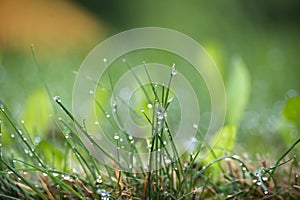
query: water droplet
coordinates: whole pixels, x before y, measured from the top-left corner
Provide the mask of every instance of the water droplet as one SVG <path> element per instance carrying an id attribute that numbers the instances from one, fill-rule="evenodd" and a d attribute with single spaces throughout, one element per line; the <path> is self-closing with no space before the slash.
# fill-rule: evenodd
<path id="1" fill-rule="evenodd" d="M 25 154 L 28 154 L 29 152 L 29 150 L 28 149 L 24 149 Z"/>
<path id="2" fill-rule="evenodd" d="M 163 141 L 163 144 L 166 145 L 167 143 L 167 141 Z"/>
<path id="3" fill-rule="evenodd" d="M 266 189 L 264 192 L 265 196 L 266 195 L 269 193 Z"/>
<path id="4" fill-rule="evenodd" d="M 128 138 L 129 140 L 133 140 L 133 136 L 130 135 Z"/>
<path id="5" fill-rule="evenodd" d="M 193 128 L 198 129 L 198 125 L 197 124 L 193 124 Z"/>
<path id="6" fill-rule="evenodd" d="M 61 103 L 62 102 L 60 96 L 55 96 L 54 95 L 53 100 L 59 103 Z"/>
<path id="7" fill-rule="evenodd" d="M 197 139 L 194 137 L 193 136 L 191 140 L 193 143 L 197 142 Z"/>
<path id="8" fill-rule="evenodd" d="M 106 117 L 106 118 L 110 118 L 110 114 L 107 112 L 105 113 Z"/>
<path id="9" fill-rule="evenodd" d="M 94 92 L 95 91 L 91 90 L 90 89 L 89 94 L 94 94 Z"/>
<path id="10" fill-rule="evenodd" d="M 230 158 L 226 157 L 224 160 L 228 162 L 229 160 L 230 162 Z"/>
<path id="11" fill-rule="evenodd" d="M 262 177 L 263 182 L 264 181 L 267 181 L 268 179 L 268 177 Z"/>
<path id="12" fill-rule="evenodd" d="M 242 170 L 245 171 L 247 170 L 246 167 L 242 167 Z"/>
<path id="13" fill-rule="evenodd" d="M 16 159 L 11 160 L 14 162 L 12 163 L 16 163 Z"/>
<path id="14" fill-rule="evenodd" d="M 120 138 L 120 142 L 123 142 L 123 138 Z"/>
<path id="15" fill-rule="evenodd" d="M 126 62 L 126 59 L 124 58 L 123 57 L 122 62 Z"/>
<path id="16" fill-rule="evenodd" d="M 95 125 L 99 125 L 99 121 L 95 121 L 94 123 Z"/>
<path id="17" fill-rule="evenodd" d="M 107 59 L 105 58 L 103 58 L 103 62 L 106 63 L 107 61 Z"/>
<path id="18" fill-rule="evenodd" d="M 35 144 L 39 144 L 41 142 L 41 138 L 39 137 L 35 137 L 35 141 L 34 139 L 35 143 Z"/>
<path id="19" fill-rule="evenodd" d="M 144 112 L 145 111 L 144 108 L 139 109 L 142 111 L 140 112 Z"/>
<path id="20" fill-rule="evenodd" d="M 9 175 L 14 173 L 12 171 L 8 171 L 7 174 Z"/>
<path id="21" fill-rule="evenodd" d="M 116 134 L 114 137 L 115 140 L 118 140 L 119 138 L 118 134 L 117 136 Z"/>
<path id="22" fill-rule="evenodd" d="M 134 140 L 133 140 L 129 143 L 134 144 Z"/>
<path id="23" fill-rule="evenodd" d="M 150 109 L 153 107 L 151 103 L 148 103 L 147 107 Z"/>
<path id="24" fill-rule="evenodd" d="M 21 120 L 21 123 L 24 124 L 25 123 L 24 120 Z"/>
<path id="25" fill-rule="evenodd" d="M 257 181 L 256 184 L 260 186 L 261 184 L 262 186 L 262 182 L 261 181 Z"/>
<path id="26" fill-rule="evenodd" d="M 177 75 L 177 70 L 175 66 L 175 64 L 172 65 L 171 75 L 173 76 Z"/>
<path id="27" fill-rule="evenodd" d="M 57 175 L 59 174 L 54 172 L 51 174 L 55 177 L 59 176 Z"/>
<path id="28" fill-rule="evenodd" d="M 45 173 L 44 173 L 41 174 L 45 177 L 49 175 Z"/>
<path id="29" fill-rule="evenodd" d="M 68 181 L 69 179 L 70 181 L 71 177 L 67 175 L 66 174 L 63 178 L 63 179 Z"/>
<path id="30" fill-rule="evenodd" d="M 23 175 L 27 175 L 28 173 L 28 172 L 24 170 L 23 173 Z"/>
<path id="31" fill-rule="evenodd" d="M 237 155 L 236 155 L 231 156 L 235 159 L 239 159 L 241 158 Z"/>
<path id="32" fill-rule="evenodd" d="M 0 104 L 0 108 L 3 112 L 4 110 L 4 105 L 2 104 Z"/>

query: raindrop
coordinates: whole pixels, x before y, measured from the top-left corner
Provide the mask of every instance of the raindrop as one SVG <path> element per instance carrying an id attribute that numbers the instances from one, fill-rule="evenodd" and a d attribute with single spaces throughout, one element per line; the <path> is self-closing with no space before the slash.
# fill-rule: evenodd
<path id="1" fill-rule="evenodd" d="M 257 181 L 256 184 L 260 186 L 261 184 L 262 186 L 262 182 L 261 181 Z"/>
<path id="2" fill-rule="evenodd" d="M 95 121 L 94 123 L 95 125 L 99 125 L 99 121 Z"/>
<path id="3" fill-rule="evenodd" d="M 129 140 L 133 140 L 133 136 L 130 135 L 128 138 Z"/>
<path id="4" fill-rule="evenodd" d="M 197 142 L 197 139 L 194 137 L 193 136 L 191 141 L 194 143 Z"/>
<path id="5" fill-rule="evenodd" d="M 40 137 L 36 137 L 34 141 L 35 141 L 36 144 L 39 144 L 41 140 L 41 138 Z"/>
<path id="6" fill-rule="evenodd" d="M 246 167 L 242 167 L 242 170 L 245 171 L 247 170 Z"/>
<path id="7" fill-rule="evenodd" d="M 94 94 L 94 92 L 95 91 L 91 90 L 90 89 L 89 94 Z"/>
<path id="8" fill-rule="evenodd" d="M 229 160 L 230 162 L 230 158 L 226 157 L 224 160 L 228 162 Z"/>
<path id="9" fill-rule="evenodd" d="M 29 150 L 28 149 L 24 149 L 25 154 L 28 154 L 29 152 Z"/>
<path id="10" fill-rule="evenodd" d="M 106 118 L 110 118 L 110 114 L 107 112 L 105 113 L 106 117 Z"/>
<path id="11" fill-rule="evenodd" d="M 61 103 L 62 102 L 60 96 L 55 96 L 54 95 L 53 100 L 59 103 Z"/>
<path id="12" fill-rule="evenodd" d="M 171 75 L 173 76 L 177 75 L 177 70 L 175 66 L 175 64 L 172 65 Z"/>
<path id="13" fill-rule="evenodd" d="M 107 59 L 105 58 L 103 58 L 103 62 L 106 63 L 107 61 Z"/>
<path id="14" fill-rule="evenodd" d="M 24 170 L 23 173 L 23 175 L 27 175 L 27 171 Z"/>
<path id="15" fill-rule="evenodd" d="M 63 177 L 65 181 L 66 179 L 67 181 L 70 180 L 70 176 L 67 175 Z"/>
<path id="16" fill-rule="evenodd" d="M 167 143 L 167 141 L 163 141 L 163 144 L 166 145 Z"/>
<path id="17" fill-rule="evenodd" d="M 21 123 L 24 124 L 25 123 L 24 120 L 21 120 Z"/>
<path id="18" fill-rule="evenodd" d="M 55 177 L 59 176 L 57 175 L 59 174 L 54 172 L 51 174 Z"/>
<path id="19" fill-rule="evenodd" d="M 267 181 L 269 179 L 266 177 L 262 177 L 263 182 L 264 181 Z"/>
<path id="20" fill-rule="evenodd" d="M 151 103 L 148 103 L 147 107 L 150 109 L 153 107 Z"/>
<path id="21" fill-rule="evenodd" d="M 266 189 L 264 192 L 265 196 L 266 195 L 269 193 Z"/>
<path id="22" fill-rule="evenodd" d="M 117 136 L 116 134 L 114 137 L 115 140 L 118 140 L 119 138 L 118 134 Z"/>
<path id="23" fill-rule="evenodd" d="M 4 105 L 2 104 L 0 104 L 0 108 L 3 112 L 4 110 Z"/>
<path id="24" fill-rule="evenodd" d="M 42 173 L 42 174 L 44 177 L 49 176 L 45 173 Z"/>
<path id="25" fill-rule="evenodd" d="M 197 124 L 193 124 L 193 128 L 198 129 L 198 125 Z"/>
<path id="26" fill-rule="evenodd" d="M 240 159 L 240 157 L 236 155 L 231 156 L 235 159 Z"/>
<path id="27" fill-rule="evenodd" d="M 145 111 L 144 108 L 139 109 L 142 111 L 140 112 L 144 112 Z"/>
<path id="28" fill-rule="evenodd" d="M 16 163 L 16 159 L 11 160 L 14 162 L 12 163 Z"/>

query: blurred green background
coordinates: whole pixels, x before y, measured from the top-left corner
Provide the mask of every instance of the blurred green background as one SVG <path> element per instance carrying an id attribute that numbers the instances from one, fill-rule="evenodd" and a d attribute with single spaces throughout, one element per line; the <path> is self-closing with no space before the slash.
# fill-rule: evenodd
<path id="1" fill-rule="evenodd" d="M 36 119 L 40 124 L 47 114 L 46 104 L 42 103 L 44 82 L 48 85 L 52 96 L 59 95 L 70 108 L 73 82 L 75 77 L 74 73 L 90 50 L 105 39 L 115 34 L 132 28 L 149 26 L 170 28 L 181 32 L 191 37 L 200 43 L 206 49 L 221 71 L 229 95 L 228 100 L 228 115 L 235 119 L 227 118 L 228 125 L 233 121 L 238 127 L 237 141 L 235 149 L 255 154 L 259 153 L 265 155 L 272 154 L 276 157 L 299 136 L 299 101 L 294 97 L 299 96 L 300 88 L 300 54 L 300 1 L 294 0 L 281 1 L 277 0 L 258 1 L 260 0 L 204 1 L 193 0 L 187 1 L 173 1 L 169 0 L 157 1 L 134 0 L 130 1 L 95 1 L 75 0 L 71 1 L 47 0 L 10 1 L 2 0 L 0 4 L 0 100 L 9 107 L 14 116 L 28 121 Z M 36 65 L 30 50 L 33 43 L 40 69 Z M 293 99 L 287 108 L 286 103 Z M 44 114 L 40 114 L 41 110 L 46 110 Z"/>

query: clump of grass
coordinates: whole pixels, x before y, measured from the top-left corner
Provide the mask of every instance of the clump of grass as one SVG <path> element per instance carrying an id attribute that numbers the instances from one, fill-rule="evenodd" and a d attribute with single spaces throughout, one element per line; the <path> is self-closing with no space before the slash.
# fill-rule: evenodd
<path id="1" fill-rule="evenodd" d="M 6 199 L 213 199 L 256 199 L 260 198 L 295 199 L 300 196 L 300 187 L 298 176 L 300 172 L 299 163 L 296 158 L 290 155 L 292 151 L 300 141 L 299 139 L 271 166 L 268 161 L 263 161 L 260 167 L 244 155 L 224 155 L 204 165 L 199 158 L 200 150 L 182 157 L 178 155 L 177 148 L 173 140 L 174 136 L 166 119 L 166 114 L 171 115 L 168 110 L 172 101 L 171 83 L 177 72 L 174 64 L 170 69 L 170 75 L 167 87 L 154 85 L 147 70 L 146 62 L 144 65 L 150 84 L 151 95 L 145 86 L 140 85 L 146 96 L 148 102 L 151 103 L 152 113 L 141 112 L 144 118 L 151 127 L 151 134 L 149 142 L 149 158 L 147 168 L 142 168 L 139 173 L 129 170 L 124 170 L 123 166 L 119 165 L 119 153 L 117 159 L 100 146 L 94 138 L 86 130 L 83 122 L 78 122 L 67 108 L 59 97 L 55 97 L 54 100 L 66 115 L 57 114 L 52 117 L 54 126 L 52 133 L 53 138 L 51 148 L 38 151 L 39 147 L 30 136 L 24 125 L 15 120 L 4 105 L 0 103 L 1 107 L 0 138 L 0 197 Z M 95 159 L 85 144 L 77 128 L 97 150 L 102 152 L 110 159 L 111 167 L 103 164 Z M 121 137 L 130 146 L 129 150 L 137 156 L 140 149 L 133 144 L 132 138 L 122 131 L 118 131 L 118 135 L 113 136 L 107 133 L 112 139 L 117 141 L 117 148 Z M 216 182 L 210 178 L 210 174 L 215 172 L 209 170 L 212 165 L 218 165 L 221 169 L 220 179 Z M 63 150 L 63 158 L 61 162 L 55 161 L 57 149 Z M 96 103 L 103 115 L 108 115 L 103 106 L 95 99 Z M 43 151 L 49 151 L 53 153 L 52 160 L 47 160 Z M 11 138 L 10 146 L 3 145 L 2 138 Z M 62 142 L 55 140 L 57 133 L 65 138 Z M 130 170 L 134 164 L 133 157 L 128 165 Z M 171 149 L 165 148 L 167 144 L 171 144 Z M 134 158 L 141 165 L 138 156 Z M 1 130 L 4 124 L 5 132 Z M 136 75 L 136 80 L 140 82 Z"/>

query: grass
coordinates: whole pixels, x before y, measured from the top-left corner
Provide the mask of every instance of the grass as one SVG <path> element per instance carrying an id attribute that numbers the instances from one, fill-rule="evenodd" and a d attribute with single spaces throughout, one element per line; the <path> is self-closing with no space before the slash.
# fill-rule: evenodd
<path id="1" fill-rule="evenodd" d="M 173 140 L 174 135 L 169 126 L 166 116 L 172 115 L 170 107 L 174 99 L 171 88 L 173 79 L 177 72 L 174 64 L 170 69 L 170 74 L 167 87 L 153 83 L 147 69 L 148 64 L 144 63 L 146 73 L 150 84 L 146 86 L 140 84 L 142 90 L 150 107 L 150 112 L 137 110 L 133 107 L 129 107 L 135 115 L 140 115 L 151 127 L 151 134 L 148 141 L 148 147 L 149 159 L 145 167 L 139 155 L 140 149 L 135 139 L 122 130 L 115 124 L 103 104 L 95 98 L 95 104 L 99 110 L 102 120 L 106 120 L 115 131 L 114 135 L 106 132 L 108 138 L 116 144 L 116 157 L 99 145 L 96 139 L 86 131 L 84 122 L 77 121 L 67 107 L 59 97 L 54 97 L 55 104 L 64 112 L 56 111 L 52 117 L 53 125 L 48 139 L 52 143 L 46 150 L 41 141 L 37 142 L 26 129 L 26 123 L 19 123 L 10 113 L 7 107 L 0 102 L 1 109 L 0 136 L 0 198 L 5 199 L 260 199 L 296 199 L 300 197 L 299 161 L 293 156 L 293 152 L 300 140 L 295 141 L 275 162 L 258 158 L 254 160 L 242 153 L 222 156 L 208 162 L 204 162 L 200 158 L 200 149 L 179 157 L 177 148 Z M 110 164 L 106 165 L 95 159 L 86 145 L 87 140 L 97 151 L 101 152 L 108 158 Z M 125 166 L 120 164 L 120 160 L 124 159 L 118 150 L 125 148 L 131 153 L 130 158 Z M 212 166 L 218 166 L 221 170 L 216 181 L 211 177 L 215 173 Z M 113 88 L 110 74 L 107 72 L 109 87 Z M 202 144 L 213 153 L 215 151 L 207 144 Z M 137 173 L 134 169 L 134 166 L 142 166 Z M 137 82 L 140 83 L 139 78 L 133 74 Z M 45 152 L 50 152 L 50 156 L 46 156 Z M 118 115 L 117 110 L 112 110 L 116 115 Z M 166 148 L 166 144 L 170 144 L 170 148 Z M 125 60 L 124 63 L 131 69 Z"/>

